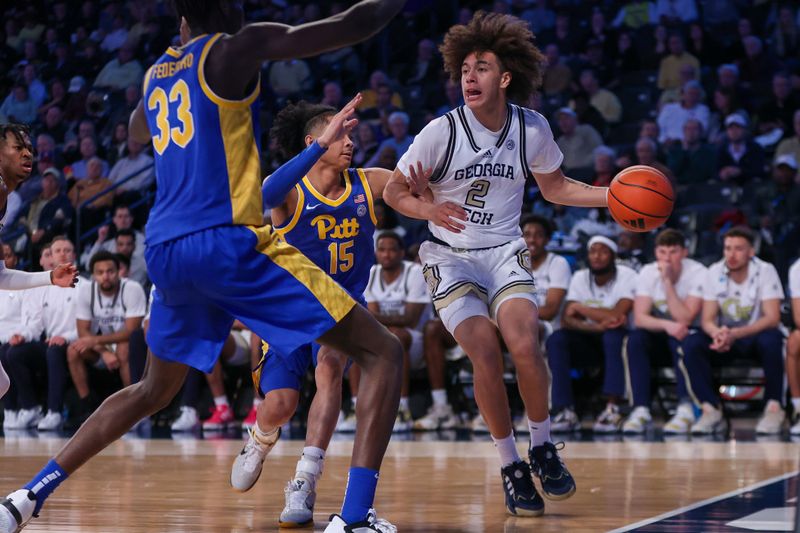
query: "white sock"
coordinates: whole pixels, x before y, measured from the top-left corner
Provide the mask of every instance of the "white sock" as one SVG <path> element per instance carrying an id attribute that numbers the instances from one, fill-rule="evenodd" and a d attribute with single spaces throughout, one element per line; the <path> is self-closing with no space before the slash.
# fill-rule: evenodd
<path id="1" fill-rule="evenodd" d="M 434 406 L 441 407 L 445 407 L 447 404 L 447 397 L 445 389 L 435 389 L 431 391 L 433 403 Z"/>
<path id="2" fill-rule="evenodd" d="M 536 422 L 528 419 L 528 424 L 530 429 L 531 443 L 531 448 L 542 445 L 546 442 L 550 442 L 551 438 L 550 434 L 551 422 L 549 415 L 543 422 Z"/>
<path id="3" fill-rule="evenodd" d="M 409 401 L 408 397 L 401 397 L 400 400 L 399 405 L 399 409 L 405 411 L 409 410 Z"/>
<path id="4" fill-rule="evenodd" d="M 217 407 L 223 406 L 227 406 L 228 405 L 227 396 L 224 395 L 220 396 L 214 397 L 214 402 Z"/>
<path id="5" fill-rule="evenodd" d="M 798 398 L 793 398 L 791 399 L 795 414 L 796 413 L 800 413 L 800 397 L 796 397 Z"/>
<path id="6" fill-rule="evenodd" d="M 501 467 L 505 467 L 515 462 L 521 460 L 517 450 L 514 437 L 513 430 L 510 435 L 504 438 L 495 438 L 493 435 L 492 438 L 500 456 L 501 462 Z"/>
<path id="7" fill-rule="evenodd" d="M 355 396 L 354 395 L 351 399 L 352 406 L 354 413 L 356 408 L 357 402 L 357 397 Z"/>

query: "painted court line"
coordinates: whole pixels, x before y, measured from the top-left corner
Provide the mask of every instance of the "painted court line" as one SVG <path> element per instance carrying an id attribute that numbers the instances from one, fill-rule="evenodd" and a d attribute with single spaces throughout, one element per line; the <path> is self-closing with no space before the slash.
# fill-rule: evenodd
<path id="1" fill-rule="evenodd" d="M 646 519 L 611 531 L 608 533 L 621 533 L 634 530 L 680 514 L 713 503 L 745 493 L 779 481 L 787 479 L 798 475 L 799 471 L 794 471 L 759 482 L 733 491 L 697 502 L 693 504 L 676 509 L 651 518 Z"/>

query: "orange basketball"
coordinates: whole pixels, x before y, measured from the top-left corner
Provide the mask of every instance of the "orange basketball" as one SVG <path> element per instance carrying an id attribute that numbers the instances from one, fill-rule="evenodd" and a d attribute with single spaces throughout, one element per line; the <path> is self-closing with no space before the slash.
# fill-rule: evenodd
<path id="1" fill-rule="evenodd" d="M 608 197 L 608 207 L 614 220 L 626 229 L 635 232 L 645 232 L 653 229 L 664 223 L 672 212 L 675 196 L 672 186 L 668 178 L 661 172 L 655 168 L 644 165 L 636 165 L 625 169 L 618 173 L 611 182 Z"/>

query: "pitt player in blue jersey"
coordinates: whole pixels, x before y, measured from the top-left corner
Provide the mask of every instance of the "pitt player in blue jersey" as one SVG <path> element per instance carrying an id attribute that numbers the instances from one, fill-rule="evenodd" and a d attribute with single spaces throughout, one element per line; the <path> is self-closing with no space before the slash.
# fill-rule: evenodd
<path id="1" fill-rule="evenodd" d="M 360 396 L 367 398 L 357 414 L 369 430 L 357 433 L 342 516 L 330 531 L 343 531 L 347 524 L 369 531 L 386 531 L 370 512 L 378 474 L 398 405 L 402 350 L 397 340 L 319 268 L 288 244 L 281 243 L 271 227 L 262 225 L 257 110 L 261 66 L 264 61 L 309 56 L 369 39 L 399 11 L 403 0 L 365 0 L 333 17 L 295 27 L 274 23 L 244 24 L 241 0 L 173 0 L 181 25 L 181 47 L 170 47 L 146 73 L 143 99 L 131 117 L 131 135 L 141 142 L 153 140 L 158 193 L 147 228 L 147 269 L 156 286 L 148 339 L 151 351 L 143 380 L 110 397 L 63 448 L 27 485 L 0 502 L 0 533 L 13 533 L 39 512 L 46 498 L 67 476 L 140 420 L 166 406 L 183 384 L 189 365 L 205 372 L 211 371 L 235 317 L 286 354 L 316 339 L 350 355 L 371 379 L 364 379 Z M 359 101 L 357 97 L 335 116 L 314 144 L 297 157 L 311 164 L 358 122 L 350 118 Z M 290 190 L 296 182 L 277 180 L 270 187 Z"/>
<path id="2" fill-rule="evenodd" d="M 347 135 L 331 145 L 326 153 L 285 197 L 264 200 L 269 205 L 275 205 L 270 214 L 276 229 L 287 242 L 298 249 L 334 279 L 358 302 L 367 307 L 363 297 L 374 255 L 373 237 L 376 221 L 372 198 L 380 197 L 392 172 L 379 168 L 361 169 L 349 168 L 354 144 Z M 347 356 L 339 351 L 313 343 L 300 348 L 289 357 L 282 356 L 265 342 L 265 355 L 254 373 L 254 380 L 266 398 L 258 409 L 258 422 L 242 452 L 233 465 L 230 482 L 236 490 L 245 491 L 253 487 L 261 472 L 264 459 L 279 438 L 281 426 L 290 420 L 297 407 L 302 379 L 312 361 L 316 364 L 315 374 L 317 391 L 309 411 L 305 447 L 294 477 L 285 490 L 286 506 L 279 519 L 280 527 L 303 527 L 312 524 L 317 481 L 321 475 L 325 452 L 334 431 L 341 405 L 342 376 L 346 368 Z M 286 158 L 294 156 L 313 143 L 327 126 L 336 111 L 331 107 L 302 101 L 285 107 L 277 116 L 270 134 Z M 266 180 L 282 179 L 280 174 L 286 171 L 284 166 Z"/>

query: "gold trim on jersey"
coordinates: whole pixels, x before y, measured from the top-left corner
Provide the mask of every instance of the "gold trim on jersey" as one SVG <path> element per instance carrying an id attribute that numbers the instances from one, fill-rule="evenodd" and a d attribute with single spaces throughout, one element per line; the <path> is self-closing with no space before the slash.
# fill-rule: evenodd
<path id="1" fill-rule="evenodd" d="M 170 47 L 166 49 L 165 53 L 170 56 L 176 58 L 180 58 L 182 55 L 182 51 L 179 50 L 173 47 Z"/>
<path id="2" fill-rule="evenodd" d="M 329 206 L 336 207 L 342 204 L 350 196 L 352 189 L 351 182 L 347 171 L 343 171 L 343 175 L 345 182 L 345 191 L 336 199 L 331 199 L 317 191 L 307 176 L 305 176 L 302 180 L 308 190 L 316 199 Z"/>
<path id="3" fill-rule="evenodd" d="M 374 197 L 365 172 L 363 168 L 357 168 L 356 170 L 366 194 L 368 204 L 368 208 L 371 220 L 376 227 L 378 224 L 374 209 Z"/>
<path id="4" fill-rule="evenodd" d="M 218 110 L 221 135 L 225 154 L 231 200 L 232 220 L 233 225 L 257 225 L 263 222 L 263 202 L 260 184 L 261 169 L 259 153 L 254 134 L 252 111 L 249 107 L 231 107 L 219 106 Z"/>
<path id="5" fill-rule="evenodd" d="M 258 242 L 256 250 L 265 255 L 274 263 L 285 270 L 307 288 L 337 323 L 343 319 L 352 309 L 356 304 L 355 300 L 338 284 L 297 249 L 279 238 L 278 234 L 272 230 L 272 226 L 245 226 L 256 235 Z"/>
<path id="6" fill-rule="evenodd" d="M 260 74 L 258 75 L 255 87 L 251 94 L 244 99 L 240 100 L 231 100 L 220 97 L 211 89 L 206 80 L 204 72 L 204 67 L 207 56 L 211 48 L 224 34 L 218 33 L 209 39 L 203 48 L 198 69 L 198 77 L 201 88 L 207 97 L 213 102 L 221 107 L 234 108 L 249 107 L 255 100 L 258 96 L 260 91 Z"/>
<path id="7" fill-rule="evenodd" d="M 298 183 L 295 186 L 298 192 L 297 199 L 294 212 L 288 222 L 281 226 L 273 225 L 273 227 L 280 236 L 285 238 L 285 235 L 295 227 L 305 207 L 305 194 L 302 188 Z"/>

